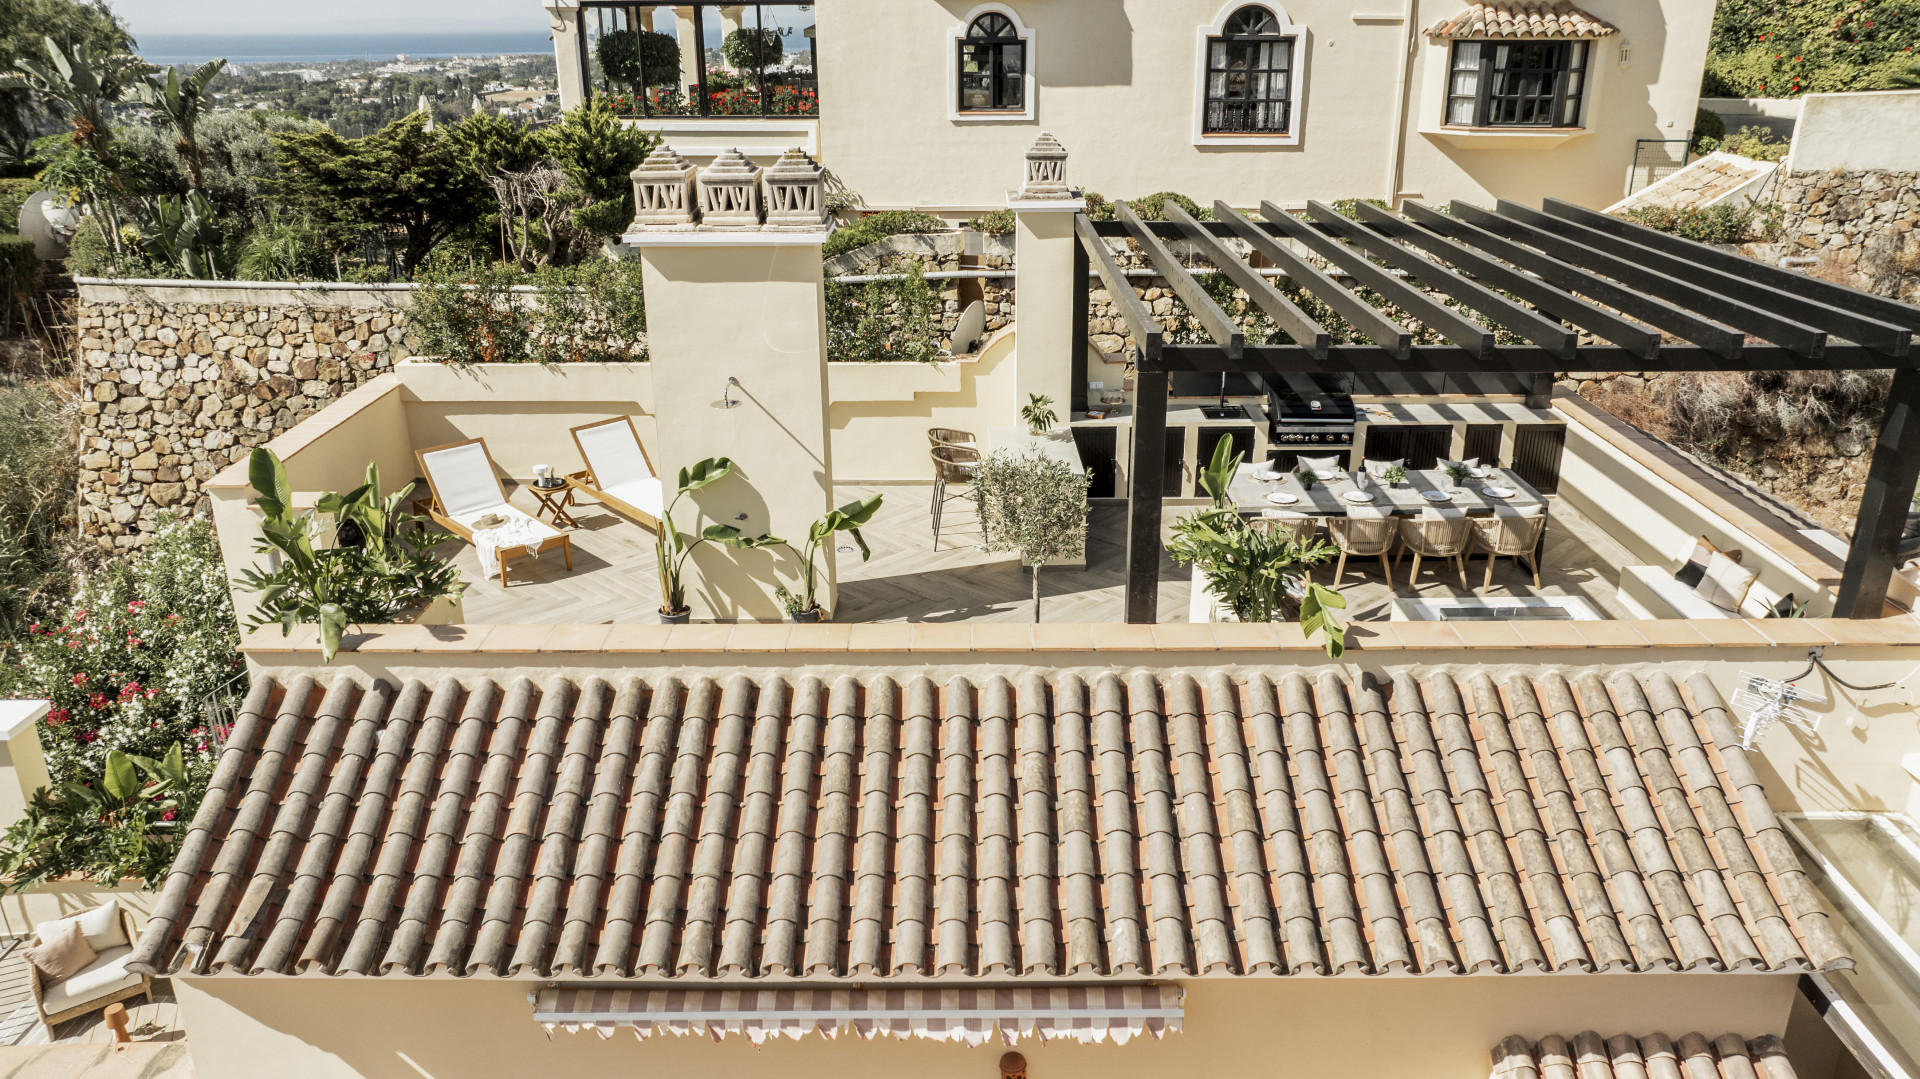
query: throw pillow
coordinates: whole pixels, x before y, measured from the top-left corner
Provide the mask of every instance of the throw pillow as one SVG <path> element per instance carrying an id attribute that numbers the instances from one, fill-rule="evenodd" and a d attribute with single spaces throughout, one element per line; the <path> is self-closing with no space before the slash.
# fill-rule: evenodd
<path id="1" fill-rule="evenodd" d="M 1721 553 L 1736 563 L 1741 561 L 1743 554 L 1742 550 L 1719 551 L 1705 536 L 1697 538 L 1694 546 L 1689 552 L 1683 565 L 1674 575 L 1674 579 L 1691 588 L 1697 588 L 1713 554 Z"/>
<path id="2" fill-rule="evenodd" d="M 1443 472 L 1456 465 L 1463 466 L 1470 470 L 1478 468 L 1479 464 L 1479 458 L 1471 458 L 1459 461 L 1441 458 L 1437 460 L 1436 469 Z"/>
<path id="3" fill-rule="evenodd" d="M 1388 468 L 1397 466 L 1404 467 L 1405 459 L 1385 460 L 1377 460 L 1369 459 L 1364 461 L 1365 471 L 1375 478 L 1382 478 Z"/>
<path id="4" fill-rule="evenodd" d="M 89 945 L 96 953 L 130 945 L 123 926 L 120 909 L 116 901 L 110 901 L 100 906 L 60 920 L 77 924 Z M 35 924 L 35 932 L 43 936 L 56 923 L 50 922 Z"/>
<path id="5" fill-rule="evenodd" d="M 62 982 L 83 969 L 96 959 L 97 953 L 88 943 L 77 918 L 68 918 L 45 923 L 39 928 L 40 944 L 28 949 L 23 953 L 29 962 L 44 975 L 49 982 Z"/>
<path id="6" fill-rule="evenodd" d="M 1756 574 L 1743 568 L 1727 555 L 1716 551 L 1709 560 L 1699 584 L 1694 587 L 1695 594 L 1727 612 L 1737 612 L 1756 578 Z"/>
<path id="7" fill-rule="evenodd" d="M 1345 461 L 1341 456 L 1319 457 L 1311 457 L 1301 456 L 1297 458 L 1298 466 L 1317 472 L 1339 472 L 1345 470 Z"/>

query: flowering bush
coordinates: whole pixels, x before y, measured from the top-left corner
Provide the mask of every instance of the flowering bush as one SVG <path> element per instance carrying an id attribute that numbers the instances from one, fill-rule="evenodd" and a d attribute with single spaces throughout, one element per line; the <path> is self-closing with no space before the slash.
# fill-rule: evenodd
<path id="1" fill-rule="evenodd" d="M 190 761 L 210 760 L 215 747 L 201 708 L 208 698 L 226 691 L 243 666 L 228 585 L 210 522 L 198 519 L 167 522 L 138 559 L 121 562 L 79 585 L 57 620 L 31 624 L 23 637 L 6 648 L 0 676 L 0 696 L 48 698 L 53 706 L 40 732 L 54 786 L 70 782 L 86 783 L 103 774 L 110 751 L 159 758 L 177 741 Z"/>

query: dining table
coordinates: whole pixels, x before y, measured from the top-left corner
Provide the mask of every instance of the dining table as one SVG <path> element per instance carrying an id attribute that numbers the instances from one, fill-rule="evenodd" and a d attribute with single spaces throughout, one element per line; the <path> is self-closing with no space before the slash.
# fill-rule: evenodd
<path id="1" fill-rule="evenodd" d="M 1357 505 L 1387 508 L 1394 516 L 1416 516 L 1425 508 L 1449 507 L 1464 511 L 1468 516 L 1491 516 L 1502 506 L 1518 510 L 1533 506 L 1547 506 L 1547 498 L 1510 469 L 1490 467 L 1475 469 L 1477 474 L 1458 484 L 1441 470 L 1408 470 L 1402 483 L 1394 484 L 1365 472 L 1321 472 L 1309 490 L 1294 472 L 1271 473 L 1264 465 L 1242 464 L 1229 485 L 1229 496 L 1240 513 L 1256 516 L 1269 509 L 1296 512 L 1318 517 L 1344 516 Z M 1349 493 L 1368 496 L 1357 501 Z"/>

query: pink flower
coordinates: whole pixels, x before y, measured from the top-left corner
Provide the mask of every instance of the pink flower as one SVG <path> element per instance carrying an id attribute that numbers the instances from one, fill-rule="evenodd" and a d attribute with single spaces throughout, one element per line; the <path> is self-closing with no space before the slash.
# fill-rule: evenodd
<path id="1" fill-rule="evenodd" d="M 137 613 L 147 605 L 146 601 L 138 600 L 132 600 L 127 605 L 128 612 Z"/>
<path id="2" fill-rule="evenodd" d="M 172 821 L 176 819 L 178 814 L 176 809 L 169 809 L 161 815 L 161 821 Z"/>
<path id="3" fill-rule="evenodd" d="M 120 700 L 127 700 L 137 695 L 141 692 L 141 686 L 136 682 L 129 681 L 121 689 L 118 695 Z"/>
<path id="4" fill-rule="evenodd" d="M 36 622 L 29 625 L 29 634 L 40 634 L 44 632 L 40 623 Z"/>
<path id="5" fill-rule="evenodd" d="M 98 731 L 90 730 L 84 730 L 77 733 L 78 740 L 84 743 L 91 743 L 97 740 L 99 736 Z"/>
<path id="6" fill-rule="evenodd" d="M 50 710 L 46 718 L 48 723 L 52 725 L 62 725 L 69 721 L 71 714 L 69 710 L 62 708 L 56 708 Z"/>
<path id="7" fill-rule="evenodd" d="M 82 672 L 72 675 L 71 684 L 76 687 L 84 685 L 89 681 L 89 677 L 86 673 Z"/>
<path id="8" fill-rule="evenodd" d="M 96 692 L 91 695 L 88 702 L 90 707 L 96 710 L 106 709 L 111 706 L 107 695 L 103 692 Z"/>
<path id="9" fill-rule="evenodd" d="M 144 690 L 144 698 L 151 700 L 157 695 L 157 690 L 152 688 L 148 688 Z"/>
<path id="10" fill-rule="evenodd" d="M 78 622 L 82 622 L 88 617 L 88 612 L 83 609 L 77 610 L 73 613 L 73 621 Z"/>

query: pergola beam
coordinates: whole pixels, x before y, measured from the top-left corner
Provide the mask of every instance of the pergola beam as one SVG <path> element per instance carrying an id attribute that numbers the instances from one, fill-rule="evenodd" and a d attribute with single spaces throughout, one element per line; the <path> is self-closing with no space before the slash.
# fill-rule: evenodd
<path id="1" fill-rule="evenodd" d="M 1321 234 L 1271 202 L 1262 201 L 1260 209 L 1263 218 L 1277 227 L 1282 235 L 1299 243 L 1337 267 L 1396 307 L 1421 321 L 1475 356 L 1484 355 L 1496 345 L 1491 331 L 1373 264 L 1361 253 Z"/>
<path id="2" fill-rule="evenodd" d="M 1567 361 L 1554 352 L 1530 345 L 1500 346 L 1492 357 L 1477 357 L 1458 347 L 1443 345 L 1413 346 L 1405 359 L 1374 345 L 1331 345 L 1325 358 L 1317 359 L 1286 345 L 1248 345 L 1239 361 L 1229 361 L 1209 346 L 1166 345 L 1149 369 L 1166 372 L 1210 372 L 1246 370 L 1271 373 L 1496 373 L 1567 370 Z M 1885 370 L 1885 357 L 1860 345 L 1831 346 L 1820 362 L 1812 364 L 1780 345 L 1762 344 L 1747 347 L 1737 359 L 1730 360 L 1710 350 L 1691 345 L 1667 345 L 1651 360 L 1619 346 L 1585 345 L 1576 356 L 1582 370 L 1603 370 L 1677 372 L 1817 370 Z"/>
<path id="3" fill-rule="evenodd" d="M 1143 224 L 1127 202 L 1114 202 L 1116 215 L 1142 250 L 1151 266 L 1159 272 L 1201 325 L 1230 358 L 1237 358 L 1245 344 L 1244 331 L 1213 299 L 1157 236 Z"/>
<path id="4" fill-rule="evenodd" d="M 1681 281 L 1669 275 L 1598 250 L 1550 230 L 1553 219 L 1501 199 L 1496 214 L 1472 207 L 1464 216 L 1512 240 L 1524 243 L 1637 289 L 1648 290 L 1680 302 L 1697 312 L 1789 348 L 1805 359 L 1818 359 L 1828 337 L 1825 331 Z M 1462 203 L 1454 203 L 1455 212 L 1462 212 Z"/>
<path id="5" fill-rule="evenodd" d="M 1309 201 L 1308 208 L 1316 222 L 1327 227 L 1334 235 L 1428 287 L 1440 291 L 1510 331 L 1528 339 L 1562 359 L 1572 361 L 1579 336 L 1566 327 L 1508 299 L 1442 265 L 1369 230 L 1320 201 Z"/>
<path id="6" fill-rule="evenodd" d="M 1157 360 L 1164 341 L 1164 331 L 1151 312 L 1135 293 L 1101 237 L 1093 229 L 1090 221 L 1082 214 L 1077 214 L 1075 222 L 1076 233 L 1081 247 L 1087 254 L 1093 267 L 1140 347 L 1142 364 L 1148 364 Z M 1082 325 L 1075 330 L 1084 337 L 1086 327 Z"/>
<path id="7" fill-rule="evenodd" d="M 1250 300 L 1268 313 L 1278 327 L 1311 356 L 1317 359 L 1325 357 L 1330 341 L 1328 332 L 1218 239 L 1201 223 L 1172 202 L 1168 202 L 1164 210 L 1181 229 L 1190 243 L 1236 285 L 1246 292 Z"/>
<path id="8" fill-rule="evenodd" d="M 1512 242 L 1467 220 L 1465 210 L 1476 209 L 1456 202 L 1451 216 L 1419 204 L 1410 202 L 1402 207 L 1409 217 L 1443 235 L 1496 256 L 1560 288 L 1578 293 L 1729 359 L 1738 358 L 1746 336 L 1739 331 L 1661 299 L 1618 284 L 1555 258 Z"/>
<path id="9" fill-rule="evenodd" d="M 1365 224 L 1391 239 L 1412 244 L 1481 281 L 1512 293 L 1546 313 L 1572 324 L 1625 349 L 1643 359 L 1650 359 L 1661 349 L 1661 334 L 1505 265 L 1495 259 L 1442 236 L 1421 225 L 1363 201 L 1357 205 Z"/>
<path id="10" fill-rule="evenodd" d="M 1216 201 L 1214 208 L 1217 220 L 1249 244 L 1252 249 L 1283 270 L 1313 296 L 1323 302 L 1377 345 L 1388 348 L 1403 357 L 1411 346 L 1412 334 L 1278 241 L 1270 234 L 1222 201 Z"/>

